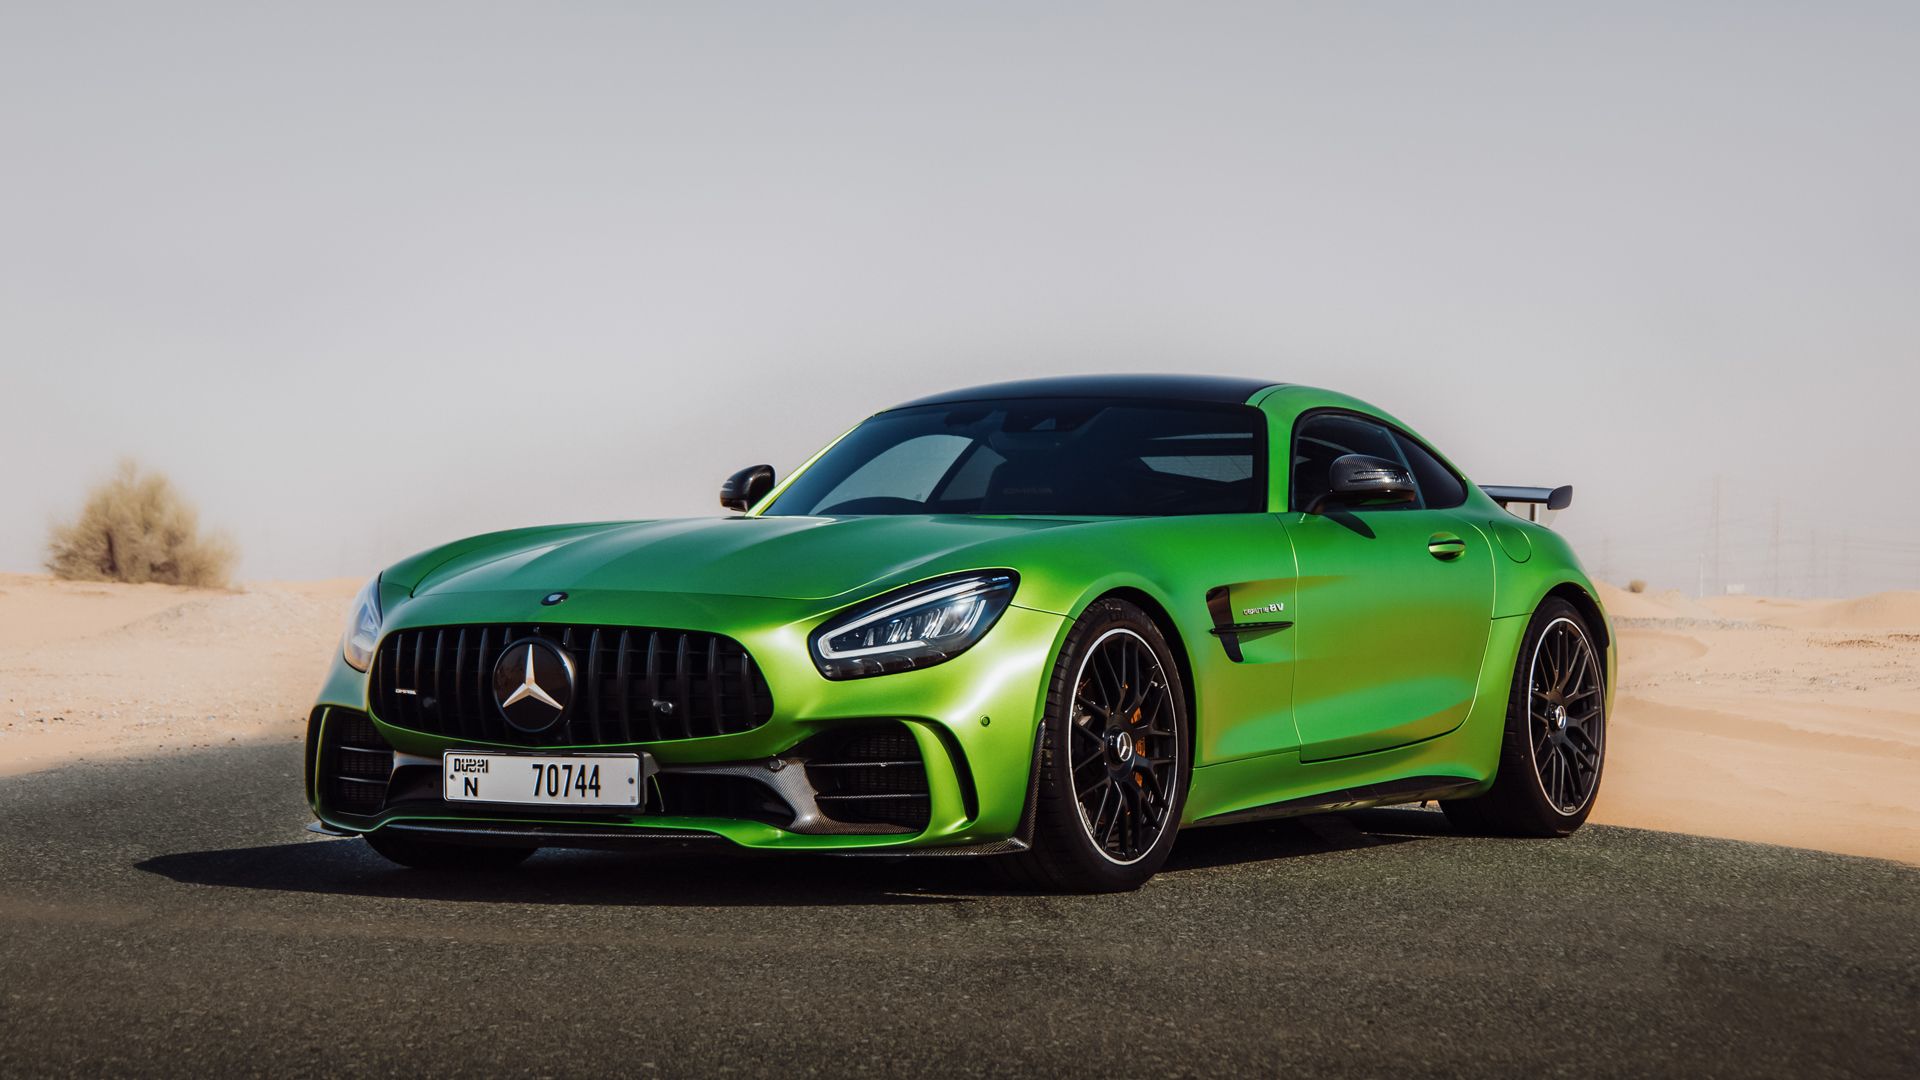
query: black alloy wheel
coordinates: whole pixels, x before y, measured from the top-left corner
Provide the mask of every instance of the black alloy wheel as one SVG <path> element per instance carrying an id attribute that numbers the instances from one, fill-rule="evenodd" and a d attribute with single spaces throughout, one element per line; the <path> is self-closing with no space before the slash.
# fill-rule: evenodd
<path id="1" fill-rule="evenodd" d="M 1143 637 L 1127 627 L 1109 629 L 1087 651 L 1076 686 L 1067 754 L 1081 821 L 1088 838 L 1107 859 L 1122 865 L 1136 862 L 1151 850 L 1168 824 L 1175 791 L 1171 778 L 1179 767 L 1180 749 L 1170 685 L 1159 660 Z"/>
<path id="2" fill-rule="evenodd" d="M 1567 836 L 1579 828 L 1590 814 L 1602 780 L 1606 748 L 1606 654 L 1596 638 L 1596 623 L 1565 599 L 1550 596 L 1534 613 L 1518 650 L 1493 783 L 1480 795 L 1441 802 L 1450 821 L 1463 832 L 1493 835 L 1548 837 Z"/>
<path id="3" fill-rule="evenodd" d="M 1589 803 L 1597 787 L 1604 748 L 1604 711 L 1598 659 L 1582 624 L 1563 615 L 1550 623 L 1535 643 L 1529 693 L 1530 748 L 1535 776 L 1549 805 L 1561 815 L 1575 815 Z"/>
<path id="4" fill-rule="evenodd" d="M 1189 784 L 1192 732 L 1182 668 L 1164 631 L 1140 606 L 1111 596 L 1092 603 L 1070 629 L 1056 659 L 1036 743 L 1031 849 L 1002 861 L 1016 883 L 1046 891 L 1111 892 L 1138 889 L 1165 864 L 1177 835 Z"/>

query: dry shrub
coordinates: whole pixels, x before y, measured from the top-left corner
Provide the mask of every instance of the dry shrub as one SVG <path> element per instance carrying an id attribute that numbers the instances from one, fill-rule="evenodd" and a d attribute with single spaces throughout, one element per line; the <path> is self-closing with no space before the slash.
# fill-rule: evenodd
<path id="1" fill-rule="evenodd" d="M 1629 592 L 1637 594 L 1644 593 L 1647 588 L 1647 583 L 1643 580 L 1636 579 L 1629 582 L 1628 587 Z"/>
<path id="2" fill-rule="evenodd" d="M 233 543 L 223 535 L 201 535 L 197 512 L 162 473 L 142 473 L 132 460 L 123 461 L 114 476 L 91 491 L 77 519 L 53 526 L 45 566 L 60 579 L 172 584 L 211 588 L 225 587 L 238 553 Z"/>

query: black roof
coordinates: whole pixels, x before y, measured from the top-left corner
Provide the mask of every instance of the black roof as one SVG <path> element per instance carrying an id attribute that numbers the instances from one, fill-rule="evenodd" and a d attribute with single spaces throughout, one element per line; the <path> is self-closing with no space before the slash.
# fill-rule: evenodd
<path id="1" fill-rule="evenodd" d="M 1151 374 L 1116 374 L 1049 377 L 1005 382 L 955 390 L 907 402 L 895 408 L 977 401 L 1034 398 L 1128 398 L 1211 403 L 1244 403 L 1259 391 L 1279 384 L 1272 380 L 1237 377 Z"/>

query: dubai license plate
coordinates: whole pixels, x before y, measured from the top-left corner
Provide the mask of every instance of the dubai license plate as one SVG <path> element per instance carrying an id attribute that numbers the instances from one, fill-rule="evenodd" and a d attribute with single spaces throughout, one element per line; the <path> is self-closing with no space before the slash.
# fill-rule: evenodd
<path id="1" fill-rule="evenodd" d="M 601 806 L 632 807 L 642 804 L 644 773 L 639 755 L 535 755 L 448 752 L 443 755 L 443 794 L 446 801 L 543 806 Z"/>

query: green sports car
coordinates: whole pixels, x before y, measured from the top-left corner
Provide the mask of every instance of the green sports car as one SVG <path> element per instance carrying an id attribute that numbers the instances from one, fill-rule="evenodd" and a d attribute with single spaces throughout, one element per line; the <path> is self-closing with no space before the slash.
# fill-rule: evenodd
<path id="1" fill-rule="evenodd" d="M 1571 489 L 1477 487 L 1401 422 L 1340 393 L 1256 380 L 1174 376 L 1045 378 L 941 394 L 876 413 L 779 482 L 767 465 L 736 472 L 721 488 L 725 517 L 535 527 L 469 538 L 404 559 L 364 587 L 309 723 L 305 782 L 321 831 L 362 835 L 377 852 L 408 866 L 505 867 L 539 848 L 705 844 L 772 851 L 995 855 L 1040 889 L 1134 889 L 1162 867 L 1181 827 L 1436 799 L 1459 828 L 1518 836 L 1565 836 L 1588 816 L 1603 772 L 1614 657 L 1610 623 L 1568 544 L 1532 519 L 1569 502 Z"/>

